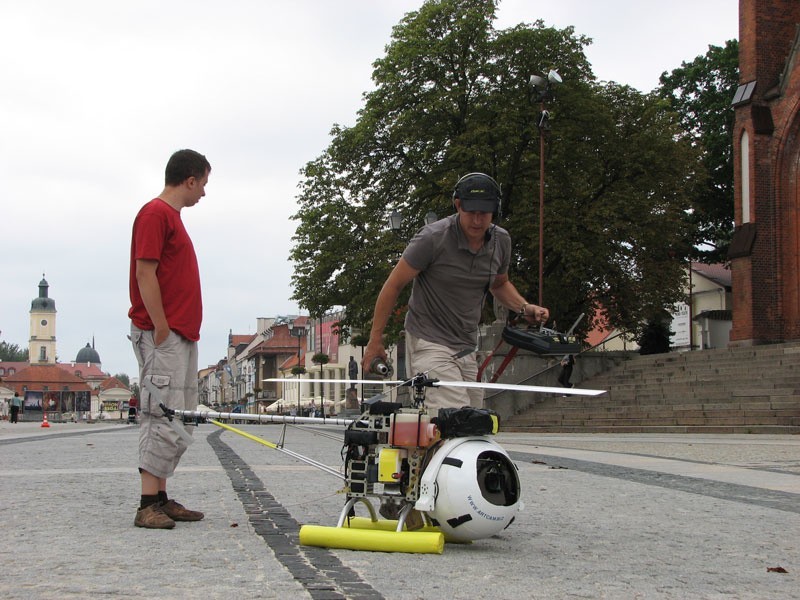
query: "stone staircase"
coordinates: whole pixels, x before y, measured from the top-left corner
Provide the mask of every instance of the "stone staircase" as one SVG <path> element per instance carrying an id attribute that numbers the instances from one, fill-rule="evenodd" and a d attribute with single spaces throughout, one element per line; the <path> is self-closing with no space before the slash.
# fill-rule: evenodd
<path id="1" fill-rule="evenodd" d="M 800 343 L 779 344 L 640 356 L 622 362 L 607 371 L 578 383 L 579 387 L 609 390 L 606 394 L 594 397 L 541 395 L 532 406 L 517 414 L 502 419 L 503 431 L 572 432 L 735 433 L 800 433 Z"/>

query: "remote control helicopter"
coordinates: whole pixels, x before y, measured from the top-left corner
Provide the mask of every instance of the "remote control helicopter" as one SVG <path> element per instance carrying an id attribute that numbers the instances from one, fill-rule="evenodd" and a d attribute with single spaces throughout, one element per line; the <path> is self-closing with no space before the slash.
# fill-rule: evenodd
<path id="1" fill-rule="evenodd" d="M 429 414 L 425 404 L 425 390 L 441 386 L 490 389 L 549 394 L 593 396 L 606 393 L 602 390 L 479 382 L 441 381 L 420 372 L 408 380 L 370 379 L 310 379 L 315 382 L 381 384 L 389 389 L 361 402 L 360 414 L 353 418 L 338 418 L 171 410 L 161 406 L 173 427 L 182 427 L 171 420 L 178 418 L 185 424 L 208 422 L 290 456 L 342 480 L 346 500 L 335 526 L 302 525 L 299 536 L 302 545 L 360 550 L 423 553 L 442 553 L 445 542 L 463 543 L 490 537 L 510 526 L 517 512 L 523 508 L 518 470 L 506 451 L 492 437 L 499 429 L 498 417 L 492 410 L 474 408 L 440 409 L 436 415 Z M 344 428 L 342 469 L 338 470 L 285 447 L 248 433 L 227 423 L 233 420 L 255 423 L 276 423 Z M 512 332 L 504 338 L 511 344 L 545 355 L 579 351 L 579 344 L 572 343 L 562 334 L 544 328 L 530 333 Z M 413 391 L 411 405 L 391 400 L 390 390 L 408 386 Z M 391 367 L 377 360 L 371 367 L 371 376 L 393 376 Z M 295 378 L 270 378 L 269 382 L 297 383 Z M 373 500 L 380 504 L 377 512 Z"/>

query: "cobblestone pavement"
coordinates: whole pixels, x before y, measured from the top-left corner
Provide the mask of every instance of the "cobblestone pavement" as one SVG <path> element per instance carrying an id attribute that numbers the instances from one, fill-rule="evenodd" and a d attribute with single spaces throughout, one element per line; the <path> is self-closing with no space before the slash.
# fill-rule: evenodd
<path id="1" fill-rule="evenodd" d="M 791 473 L 800 475 L 800 436 L 773 435 L 713 434 L 687 436 L 683 434 L 670 435 L 648 434 L 566 434 L 508 434 L 510 441 L 544 446 L 649 456 L 710 463 Z"/>
<path id="2" fill-rule="evenodd" d="M 192 444 L 170 485 L 170 494 L 189 507 L 205 511 L 207 518 L 199 523 L 180 523 L 171 531 L 142 530 L 132 526 L 139 493 L 136 466 L 138 427 L 119 424 L 54 424 L 45 430 L 36 423 L 0 424 L 0 561 L 0 598 L 335 598 L 407 600 L 446 598 L 504 599 L 531 598 L 689 598 L 800 598 L 800 436 L 722 435 L 537 435 L 510 433 L 497 436 L 519 467 L 525 506 L 512 526 L 495 537 L 465 545 L 448 544 L 442 555 L 371 553 L 298 546 L 299 524 L 334 525 L 343 502 L 340 480 L 245 438 L 207 424 L 198 427 Z M 340 465 L 341 431 L 286 429 L 286 446 L 332 466 Z M 241 426 L 253 434 L 277 442 L 283 429 L 277 425 Z"/>

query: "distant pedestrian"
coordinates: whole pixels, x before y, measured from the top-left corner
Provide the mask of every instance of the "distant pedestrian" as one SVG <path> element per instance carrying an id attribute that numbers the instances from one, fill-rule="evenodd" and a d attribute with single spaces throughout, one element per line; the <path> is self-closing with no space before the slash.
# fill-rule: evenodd
<path id="1" fill-rule="evenodd" d="M 9 411 L 9 401 L 3 397 L 0 401 L 0 418 L 3 420 L 7 420 Z"/>
<path id="2" fill-rule="evenodd" d="M 139 469 L 141 484 L 141 499 L 134 523 L 139 528 L 172 529 L 177 521 L 198 521 L 204 518 L 204 513 L 187 509 L 166 494 L 167 479 L 172 476 L 191 438 L 186 430 L 181 433 L 179 420 L 169 423 L 159 404 L 175 410 L 194 410 L 197 406 L 197 348 L 202 318 L 202 302 L 199 270 L 194 247 L 181 219 L 181 210 L 196 205 L 204 195 L 211 167 L 204 156 L 192 150 L 179 150 L 169 159 L 165 173 L 165 187 L 158 197 L 144 205 L 137 215 L 133 226 L 130 263 L 131 339 L 139 367 L 141 385 L 140 418 Z"/>
<path id="3" fill-rule="evenodd" d="M 575 361 L 574 355 L 570 354 L 564 356 L 560 363 L 562 368 L 557 381 L 564 387 L 572 389 L 573 385 L 570 381 Z"/>
<path id="4" fill-rule="evenodd" d="M 11 423 L 18 423 L 18 417 L 23 405 L 23 401 L 18 392 L 15 392 L 14 396 L 10 402 L 10 419 Z"/>

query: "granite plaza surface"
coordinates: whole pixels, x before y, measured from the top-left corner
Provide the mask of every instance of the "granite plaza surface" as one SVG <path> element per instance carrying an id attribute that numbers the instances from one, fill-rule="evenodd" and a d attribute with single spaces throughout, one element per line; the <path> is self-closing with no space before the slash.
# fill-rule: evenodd
<path id="1" fill-rule="evenodd" d="M 298 545 L 298 529 L 301 524 L 334 525 L 344 500 L 339 479 L 210 423 L 196 427 L 194 442 L 170 485 L 170 496 L 207 514 L 200 523 L 180 523 L 170 531 L 143 530 L 132 526 L 139 493 L 136 465 L 138 426 L 117 423 L 13 424 L 0 421 L 0 504 L 2 508 L 0 598 L 350 598 L 357 599 L 680 598 L 800 598 L 800 436 L 780 435 L 542 434 L 502 433 L 496 437 L 519 467 L 524 507 L 511 527 L 494 537 L 469 544 L 447 544 L 441 556 L 310 548 Z M 341 465 L 341 430 L 286 428 L 286 446 L 337 468 Z M 242 429 L 276 443 L 282 434 L 281 425 L 242 425 Z"/>

